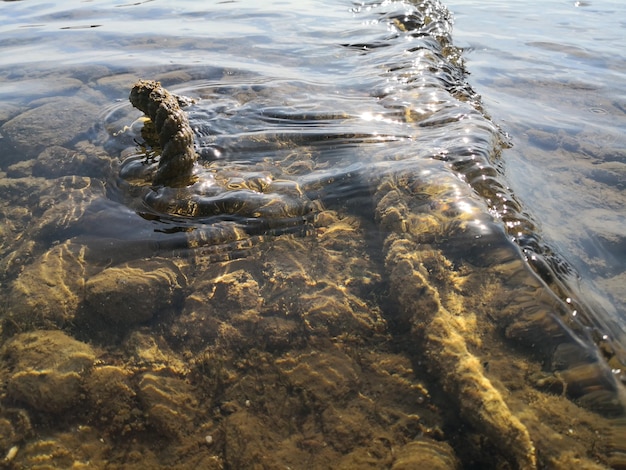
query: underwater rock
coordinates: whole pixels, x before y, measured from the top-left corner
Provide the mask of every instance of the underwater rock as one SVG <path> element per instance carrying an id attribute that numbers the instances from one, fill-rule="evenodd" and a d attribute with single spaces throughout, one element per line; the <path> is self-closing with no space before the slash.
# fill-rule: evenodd
<path id="1" fill-rule="evenodd" d="M 29 229 L 32 224 L 32 207 L 41 191 L 45 190 L 48 186 L 43 179 L 29 177 L 16 179 L 10 178 L 0 178 L 0 194 L 2 194 L 2 203 L 0 203 L 0 217 L 3 221 L 0 225 L 0 282 L 7 280 L 14 280 L 25 265 L 29 263 L 37 254 L 34 249 L 36 242 L 26 235 L 30 233 Z M 7 296 L 7 287 L 0 294 L 3 298 Z"/>
<path id="2" fill-rule="evenodd" d="M 0 179 L 0 190 L 2 194 L 4 203 L 9 203 L 12 205 L 29 205 L 36 200 L 39 192 L 46 188 L 50 187 L 51 183 L 41 178 L 23 177 L 25 178 L 8 178 L 4 177 Z"/>
<path id="3" fill-rule="evenodd" d="M 27 70 L 15 70 L 16 75 L 13 78 L 19 89 L 15 90 L 14 95 L 27 97 L 31 101 L 43 100 L 58 96 L 73 96 L 83 86 L 83 82 L 77 77 L 73 75 L 71 70 L 64 68 L 60 74 L 58 69 L 49 73 L 36 71 L 36 67 L 34 68 L 28 67 Z"/>
<path id="4" fill-rule="evenodd" d="M 19 160 L 25 160 L 34 158 L 47 147 L 57 145 L 62 146 L 71 142 L 78 136 L 89 130 L 100 110 L 96 105 L 79 98 L 66 96 L 49 100 L 47 103 L 33 109 L 25 111 L 4 124 L 0 129 L 8 144 L 14 147 L 21 154 Z"/>
<path id="5" fill-rule="evenodd" d="M 329 404 L 321 414 L 320 418 L 325 431 L 325 438 L 334 449 L 341 454 L 346 454 L 351 452 L 372 442 L 373 438 L 371 429 L 367 418 L 363 411 L 356 409 L 349 409 L 349 413 L 342 407 L 336 407 Z"/>
<path id="6" fill-rule="evenodd" d="M 186 298 L 182 313 L 175 319 L 169 330 L 174 341 L 182 346 L 193 350 L 216 344 L 232 348 L 261 347 L 267 350 L 284 350 L 304 344 L 304 333 L 301 321 L 294 316 L 285 318 L 276 315 L 272 304 L 265 305 L 259 283 L 265 284 L 268 280 L 261 276 L 258 281 L 252 273 L 257 274 L 258 269 L 249 261 L 236 261 L 214 264 L 195 278 L 192 288 L 194 292 Z M 239 270 L 239 266 L 248 268 Z"/>
<path id="7" fill-rule="evenodd" d="M 158 312 L 169 309 L 179 301 L 182 296 L 182 290 L 185 285 L 185 278 L 175 264 L 168 260 L 135 260 L 121 265 L 108 268 L 89 278 L 85 284 L 85 314 L 97 314 L 107 321 L 119 325 L 133 325 L 145 322 L 153 318 Z"/>
<path id="8" fill-rule="evenodd" d="M 340 398 L 348 397 L 357 386 L 359 376 L 356 365 L 352 359 L 339 351 L 332 350 L 328 352 L 314 351 L 293 354 L 289 353 L 278 359 L 276 363 L 284 376 L 293 386 L 307 391 L 310 395 L 315 397 L 320 403 L 331 403 Z"/>
<path id="9" fill-rule="evenodd" d="M 6 378 L 8 395 L 15 400 L 24 402 L 38 410 L 54 413 L 60 413 L 77 404 L 81 398 L 83 378 L 93 365 L 96 358 L 94 351 L 89 345 L 75 340 L 60 331 L 52 330 L 42 330 L 20 334 L 11 338 L 2 349 L 2 356 L 7 361 L 10 372 Z"/>
<path id="10" fill-rule="evenodd" d="M 262 317 L 256 326 L 256 333 L 265 350 L 272 352 L 279 352 L 288 350 L 292 348 L 299 348 L 304 346 L 306 342 L 306 338 L 299 323 L 294 319 L 283 318 L 274 316 Z"/>
<path id="11" fill-rule="evenodd" d="M 13 464 L 13 468 L 43 469 L 96 468 L 103 468 L 110 465 L 110 455 L 111 445 L 102 438 L 98 429 L 89 425 L 79 425 L 60 432 L 48 433 L 35 439 L 27 441 L 21 446 Z"/>
<path id="12" fill-rule="evenodd" d="M 476 225 L 475 218 L 478 207 L 471 211 L 473 202 L 454 181 L 446 182 L 442 175 L 435 188 L 429 182 L 399 174 L 386 176 L 378 184 L 376 215 L 380 225 L 391 230 L 384 243 L 385 261 L 393 296 L 397 300 L 402 321 L 409 325 L 432 372 L 460 409 L 462 417 L 493 444 L 501 456 L 516 468 L 563 468 L 558 462 L 578 462 L 581 467 L 596 468 L 592 461 L 599 456 L 594 439 L 607 442 L 605 428 L 615 429 L 606 418 L 623 415 L 624 399 L 615 378 L 592 345 L 584 343 L 569 327 L 576 328 L 562 302 L 537 276 L 523 259 L 518 249 L 506 241 L 506 236 L 485 217 Z M 591 424 L 596 430 L 584 438 L 564 444 L 563 429 L 573 436 L 586 433 Z M 569 418 L 574 415 L 585 423 L 578 431 Z M 439 200 L 442 194 L 451 193 L 456 188 L 456 200 Z M 584 409 L 599 412 L 599 416 Z"/>
<path id="13" fill-rule="evenodd" d="M 32 176 L 48 178 L 49 179 L 73 175 L 93 177 L 102 177 L 106 168 L 111 165 L 110 158 L 105 154 L 99 154 L 95 148 L 90 148 L 91 152 L 87 153 L 82 151 L 72 150 L 58 145 L 54 145 L 45 148 L 38 156 L 33 165 L 32 170 Z"/>
<path id="14" fill-rule="evenodd" d="M 7 456 L 11 449 L 17 446 L 22 442 L 33 435 L 33 429 L 29 415 L 25 409 L 19 408 L 12 408 L 2 407 L 0 414 L 0 449 L 7 450 Z M 5 462 L 9 459 L 5 455 Z"/>
<path id="15" fill-rule="evenodd" d="M 161 376 L 153 373 L 144 373 L 138 385 L 138 397 L 146 411 L 150 423 L 160 434 L 175 438 L 190 433 L 194 428 L 194 420 L 199 413 L 198 406 L 198 401 L 194 394 L 192 386 L 183 380 L 178 378 Z"/>
<path id="16" fill-rule="evenodd" d="M 54 237 L 53 239 L 62 240 L 64 236 L 67 237 L 69 232 L 80 223 L 93 202 L 106 196 L 106 187 L 102 181 L 83 176 L 67 176 L 57 178 L 40 190 L 34 212 L 39 216 L 33 221 L 33 225 L 30 230 L 33 237 L 42 238 Z"/>
<path id="17" fill-rule="evenodd" d="M 239 315 L 247 313 L 256 314 L 260 309 L 263 303 L 263 299 L 260 295 L 259 286 L 257 282 L 252 275 L 243 269 L 238 269 L 232 272 L 227 272 L 217 277 L 210 280 L 209 289 L 210 297 L 206 299 L 207 303 L 213 303 L 218 317 L 225 319 L 232 315 Z"/>
<path id="18" fill-rule="evenodd" d="M 261 320 L 259 315 L 263 300 L 260 294 L 259 285 L 251 273 L 243 269 L 237 269 L 239 262 L 235 261 L 230 263 L 222 263 L 211 266 L 194 280 L 193 287 L 194 293 L 186 299 L 183 311 L 176 319 L 172 326 L 171 331 L 176 340 L 184 343 L 186 347 L 196 348 L 211 344 L 219 338 L 222 342 L 227 341 L 239 341 L 242 347 L 245 339 L 237 330 L 248 329 L 254 331 L 257 323 Z"/>
<path id="19" fill-rule="evenodd" d="M 32 175 L 32 169 L 34 164 L 34 160 L 26 160 L 15 163 L 6 168 L 6 173 L 9 178 L 23 178 L 28 177 Z"/>
<path id="20" fill-rule="evenodd" d="M 186 115 L 182 110 L 176 97 L 163 88 L 159 82 L 141 80 L 132 87 L 129 99 L 134 106 L 145 113 L 152 121 L 158 134 L 161 154 L 157 171 L 153 179 L 153 184 L 171 186 L 186 185 L 192 181 L 192 170 L 197 157 L 194 147 L 194 135 Z"/>
<path id="21" fill-rule="evenodd" d="M 439 292 L 430 280 L 434 273 L 430 273 L 421 257 L 428 257 L 429 252 L 412 239 L 412 233 L 421 238 L 422 230 L 413 231 L 414 224 L 409 216 L 412 212 L 407 203 L 396 205 L 405 200 L 402 196 L 402 180 L 389 176 L 379 184 L 377 198 L 377 217 L 382 223 L 390 217 L 389 202 L 393 201 L 392 207 L 400 207 L 400 212 L 393 219 L 394 232 L 390 234 L 385 242 L 386 266 L 391 286 L 405 318 L 411 326 L 427 357 L 433 374 L 437 376 L 446 391 L 455 399 L 464 417 L 496 444 L 503 456 L 518 468 L 536 468 L 535 448 L 527 429 L 510 410 L 502 395 L 487 377 L 478 357 L 473 354 L 465 338 L 477 336 L 470 318 L 452 314 L 442 304 Z"/>
<path id="22" fill-rule="evenodd" d="M 332 211 L 324 211 L 319 214 L 315 224 L 315 238 L 280 237 L 274 240 L 263 261 L 263 273 L 266 281 L 262 283 L 263 296 L 273 300 L 265 302 L 264 313 L 297 319 L 308 333 L 322 337 L 340 336 L 347 333 L 365 337 L 371 337 L 386 332 L 386 323 L 379 306 L 363 299 L 377 287 L 380 277 L 367 252 L 358 220 L 351 217 L 343 217 Z"/>
<path id="23" fill-rule="evenodd" d="M 239 346 L 262 347 L 270 349 L 283 349 L 303 344 L 308 336 L 332 337 L 346 334 L 367 337 L 385 334 L 386 324 L 380 307 L 373 302 L 364 300 L 380 282 L 380 276 L 366 250 L 357 218 L 342 217 L 331 211 L 323 211 L 315 222 L 315 237 L 300 237 L 288 235 L 272 238 L 270 243 L 261 242 L 256 251 L 245 258 L 212 263 L 190 277 L 192 294 L 186 298 L 182 314 L 174 320 L 170 331 L 175 341 L 193 349 L 217 343 L 225 345 L 230 342 Z"/>
<path id="24" fill-rule="evenodd" d="M 440 442 L 426 438 L 421 438 L 405 445 L 396 451 L 393 465 L 391 466 L 391 470 L 453 470 L 461 468 L 458 460 L 452 448 L 446 442 Z"/>
<path id="25" fill-rule="evenodd" d="M 70 242 L 65 242 L 50 249 L 31 264 L 26 267 L 12 284 L 8 297 L 7 308 L 4 321 L 16 325 L 24 329 L 31 329 L 35 327 L 61 327 L 73 321 L 82 298 L 86 267 L 84 258 L 85 247 L 81 245 L 76 245 Z"/>
<path id="26" fill-rule="evenodd" d="M 123 345 L 123 349 L 130 363 L 134 368 L 138 368 L 143 370 L 148 369 L 154 371 L 166 371 L 170 374 L 178 376 L 184 376 L 189 373 L 189 369 L 188 365 L 181 356 L 175 353 L 161 336 L 148 334 L 148 330 L 144 328 L 133 331 L 128 335 Z"/>
<path id="27" fill-rule="evenodd" d="M 423 349 L 428 357 L 431 369 L 439 378 L 445 390 L 455 398 L 465 418 L 496 443 L 503 455 L 519 468 L 536 468 L 535 448 L 525 427 L 508 407 L 503 397 L 486 376 L 479 358 L 470 352 L 465 337 L 474 335 L 472 329 L 465 320 L 454 316 L 443 307 L 438 293 L 430 284 L 425 276 L 425 272 L 415 261 L 413 250 L 406 252 L 406 243 L 392 243 L 388 250 L 387 267 L 390 273 L 390 282 L 399 296 L 400 304 L 407 315 L 416 335 L 424 340 Z"/>
<path id="28" fill-rule="evenodd" d="M 107 428 L 110 432 L 124 434 L 133 430 L 132 423 L 136 417 L 136 394 L 131 385 L 132 374 L 127 369 L 112 365 L 96 366 L 86 379 L 84 385 L 84 389 L 90 403 L 94 421 Z"/>
<path id="29" fill-rule="evenodd" d="M 0 105 L 0 123 L 3 123 L 9 120 L 20 112 L 20 107 L 10 103 L 3 101 Z M 0 143 L 2 142 L 3 136 L 0 131 Z"/>
<path id="30" fill-rule="evenodd" d="M 113 73 L 109 71 L 109 73 L 97 79 L 96 84 L 97 88 L 106 92 L 110 95 L 114 93 L 120 96 L 128 92 L 128 83 L 136 82 L 139 78 L 136 73 Z"/>

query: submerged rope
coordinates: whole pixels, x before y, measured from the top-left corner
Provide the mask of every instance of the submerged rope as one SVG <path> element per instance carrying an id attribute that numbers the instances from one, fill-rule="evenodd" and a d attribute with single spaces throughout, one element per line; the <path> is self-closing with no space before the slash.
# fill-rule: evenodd
<path id="1" fill-rule="evenodd" d="M 197 159 L 197 155 L 194 148 L 194 140 L 193 133 L 187 117 L 181 108 L 177 98 L 162 87 L 159 82 L 148 80 L 139 80 L 132 88 L 129 98 L 132 105 L 146 114 L 153 123 L 156 129 L 162 151 L 157 171 L 153 179 L 153 185 L 176 186 L 191 184 L 193 166 Z"/>

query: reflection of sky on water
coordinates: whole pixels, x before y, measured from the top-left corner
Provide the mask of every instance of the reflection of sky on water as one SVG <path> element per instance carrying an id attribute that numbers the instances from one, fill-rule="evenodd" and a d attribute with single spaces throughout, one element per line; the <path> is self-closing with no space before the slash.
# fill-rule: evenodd
<path id="1" fill-rule="evenodd" d="M 288 9 L 283 2 L 259 4 L 248 0 L 199 5 L 195 2 L 64 2 L 58 5 L 45 2 L 1 2 L 0 7 L 0 32 L 12 37 L 0 43 L 0 68 L 22 70 L 27 63 L 49 68 L 98 63 L 120 69 L 141 64 L 159 67 L 174 64 L 244 70 L 249 74 L 239 80 L 234 72 L 230 83 L 255 85 L 253 74 L 260 75 L 256 85 L 269 86 L 265 79 L 278 76 L 293 87 L 292 102 L 296 108 L 319 94 L 321 111 L 333 112 L 333 92 L 354 120 L 337 123 L 338 133 L 360 129 L 355 117 L 371 126 L 370 136 L 388 144 L 396 137 L 414 142 L 416 159 L 439 155 L 444 161 L 448 152 L 471 147 L 468 140 L 446 141 L 452 127 L 440 126 L 438 111 L 445 107 L 445 118 L 468 123 L 465 132 L 477 130 L 470 114 L 431 83 L 439 78 L 424 72 L 432 65 L 429 48 L 419 49 L 405 59 L 403 55 L 410 43 L 401 44 L 385 56 L 356 54 L 350 37 L 367 38 L 372 45 L 382 40 L 374 18 L 366 15 L 368 7 L 310 0 Z M 619 55 L 624 26 L 617 23 L 619 2 L 602 2 L 580 6 L 551 2 L 533 5 L 494 1 L 477 6 L 475 2 L 453 1 L 446 3 L 457 19 L 453 37 L 457 45 L 465 46 L 471 82 L 483 96 L 487 112 L 512 135 L 515 146 L 504 154 L 505 168 L 511 188 L 532 215 L 552 246 L 574 263 L 581 274 L 602 283 L 609 266 L 613 274 L 626 264 L 616 253 L 623 245 L 622 233 L 626 233 L 623 198 L 618 194 L 624 183 L 624 169 L 602 167 L 611 149 L 624 153 L 623 106 L 618 97 L 624 84 L 624 60 Z M 588 155 L 572 160 L 572 156 L 582 154 L 537 151 L 526 144 L 528 130 L 564 131 L 571 140 L 587 140 L 590 147 L 603 147 L 588 165 Z M 9 99 L 31 99 L 55 88 L 49 79 L 29 78 L 3 84 L 0 96 Z M 507 194 L 490 201 L 490 215 L 501 218 L 514 236 L 520 221 L 508 219 Z M 427 134 L 414 133 L 411 120 L 434 124 Z M 384 73 L 390 57 L 395 57 L 406 72 Z M 612 292 L 623 299 L 616 285 L 603 284 L 599 292 Z M 477 172 L 483 170 L 481 160 L 466 154 Z M 602 300 L 603 308 L 614 312 L 614 301 Z M 360 30 L 355 31 L 354 15 L 363 17 Z M 396 148 L 406 152 L 406 143 L 399 142 Z M 328 147 L 329 162 L 335 150 Z M 393 27 L 384 32 L 393 36 Z"/>
<path id="2" fill-rule="evenodd" d="M 493 1 L 480 3 L 463 0 L 452 0 L 445 2 L 456 18 L 454 35 L 457 45 L 467 48 L 465 56 L 473 85 L 482 96 L 487 109 L 512 137 L 514 147 L 504 154 L 506 174 L 516 193 L 529 209 L 550 244 L 572 262 L 583 278 L 581 282 L 595 302 L 614 314 L 625 316 L 626 288 L 626 245 L 624 237 L 626 230 L 626 140 L 624 132 L 626 125 L 626 56 L 624 47 L 626 4 L 616 0 L 585 2 L 525 2 Z"/>
<path id="3" fill-rule="evenodd" d="M 192 1 L 126 2 L 122 1 L 86 2 L 77 0 L 57 3 L 44 2 L 0 2 L 0 33 L 12 39 L 0 43 L 0 52 L 5 46 L 10 53 L 1 53 L 0 66 L 51 61 L 60 64 L 78 64 L 90 61 L 120 66 L 127 63 L 170 64 L 174 59 L 177 63 L 198 64 L 218 63 L 231 66 L 254 66 L 247 62 L 245 50 L 250 48 L 261 49 L 275 40 L 277 30 L 294 49 L 313 48 L 322 41 L 324 28 L 318 27 L 325 22 L 329 24 L 327 41 L 336 41 L 337 21 L 348 8 L 343 6 L 321 8 L 316 1 L 299 2 L 289 16 L 289 9 L 272 7 L 273 3 L 249 1 L 202 3 Z M 219 53 L 238 45 L 241 58 Z M 148 57 L 142 53 L 149 48 L 154 52 Z M 248 44 L 252 38 L 255 44 Z"/>
<path id="4" fill-rule="evenodd" d="M 75 10 L 33 10 L 31 35 L 16 33 L 15 47 L 47 37 L 46 56 L 0 59 L 0 91 L 6 78 L 8 106 L 0 100 L 0 113 L 15 117 L 1 127 L 9 143 L 22 143 L 6 176 L 16 180 L 44 161 L 41 179 L 54 174 L 58 160 L 68 161 L 68 148 L 46 156 L 30 144 L 33 136 L 47 145 L 63 128 L 85 127 L 58 143 L 75 147 L 88 160 L 102 152 L 102 167 L 92 173 L 95 186 L 53 186 L 34 228 L 24 232 L 42 244 L 39 258 L 25 236 L 18 252 L 37 259 L 27 267 L 11 264 L 18 279 L 11 285 L 7 314 L 20 321 L 43 310 L 29 303 L 28 282 L 56 295 L 66 279 L 76 282 L 76 303 L 87 290 L 76 328 L 89 338 L 109 329 L 99 319 L 122 320 L 119 334 L 132 336 L 134 326 L 161 335 L 192 363 L 188 340 L 200 350 L 230 345 L 239 352 L 264 342 L 264 321 L 295 320 L 294 328 L 346 341 L 345 333 L 369 349 L 380 341 L 409 351 L 421 370 L 423 361 L 447 393 L 455 397 L 464 420 L 510 454 L 509 429 L 517 429 L 517 419 L 499 420 L 509 409 L 482 370 L 498 380 L 527 420 L 534 416 L 525 387 L 544 387 L 545 372 L 556 374 L 555 402 L 589 397 L 588 408 L 622 413 L 612 386 L 620 372 L 607 370 L 590 338 L 590 329 L 608 361 L 615 338 L 604 317 L 581 305 L 581 290 L 561 289 L 571 270 L 550 248 L 568 252 L 551 230 L 537 227 L 525 212 L 538 212 L 537 221 L 554 211 L 556 198 L 533 201 L 534 192 L 555 191 L 537 186 L 557 164 L 525 160 L 524 144 L 509 150 L 508 137 L 496 125 L 501 107 L 489 107 L 495 122 L 484 115 L 480 100 L 468 84 L 457 49 L 450 44 L 448 21 L 428 22 L 438 41 L 411 25 L 424 24 L 419 14 L 407 15 L 408 3 L 386 2 L 371 10 L 344 3 L 341 11 L 312 4 L 310 15 L 295 8 L 233 2 L 210 5 L 198 13 L 198 2 L 147 2 L 133 4 L 109 3 L 99 7 L 101 18 L 75 3 Z M 160 80 L 173 92 L 191 96 L 196 102 L 186 108 L 198 148 L 197 183 L 180 187 L 152 186 L 151 172 L 168 135 L 159 139 L 151 128 L 127 102 L 128 89 L 139 75 Z M 141 289 L 121 290 L 143 276 L 123 273 L 136 262 L 131 271 L 155 270 L 144 257 L 172 267 L 176 284 L 188 292 L 149 296 L 164 306 L 162 318 L 149 311 L 145 319 L 119 318 L 120 308 L 107 302 L 134 298 Z M 551 146 L 560 151 L 576 147 L 576 134 L 537 133 L 532 120 L 515 119 L 539 151 Z M 51 282 L 43 259 L 65 253 L 71 261 L 79 252 L 89 265 L 78 274 L 59 266 L 57 282 Z M 518 155 L 530 168 L 517 180 L 509 155 Z M 107 278 L 116 279 L 104 299 L 83 285 L 102 286 Z M 285 330 L 285 345 L 262 345 L 281 357 L 296 330 Z M 138 27 L 129 32 L 119 27 L 131 12 Z M 229 11 L 228 21 L 207 31 L 220 17 L 222 7 Z M 522 455 L 535 456 L 532 443 L 524 437 Z M 561 415 L 569 427 L 569 412 L 549 410 L 553 419 Z M 92 108 L 88 116 L 67 124 L 88 105 Z M 516 357 L 518 349 L 534 355 L 528 363 Z M 455 419 L 445 428 L 466 435 Z M 258 411 L 245 396 L 246 413 Z M 521 136 L 511 124 L 513 142 Z M 6 52 L 12 50 L 11 42 L 0 43 Z M 494 397 L 503 404 L 491 409 Z M 330 29 L 323 25 L 339 17 Z M 178 118 L 184 112 L 171 105 Z M 251 362 L 249 370 L 263 371 Z"/>

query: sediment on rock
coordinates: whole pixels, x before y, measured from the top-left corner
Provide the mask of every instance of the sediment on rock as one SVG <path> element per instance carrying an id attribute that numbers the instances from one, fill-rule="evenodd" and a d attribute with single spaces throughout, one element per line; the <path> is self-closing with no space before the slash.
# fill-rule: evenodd
<path id="1" fill-rule="evenodd" d="M 184 277 L 175 265 L 167 260 L 139 260 L 107 268 L 87 280 L 84 286 L 84 306 L 89 315 L 99 315 L 105 322 L 119 325 L 128 326 L 144 323 L 152 319 L 158 312 L 175 307 L 177 297 L 182 297 L 180 292 L 184 286 Z"/>
<path id="2" fill-rule="evenodd" d="M 61 331 L 51 330 L 42 330 L 13 336 L 0 351 L 0 356 L 6 358 L 11 370 L 7 378 L 7 392 L 12 399 L 26 403 L 35 409 L 51 413 L 60 413 L 75 405 L 80 398 L 83 379 L 95 361 L 95 353 L 89 345 L 75 340 Z"/>
<path id="3" fill-rule="evenodd" d="M 194 136 L 187 117 L 180 107 L 178 99 L 164 88 L 156 81 L 140 80 L 133 86 L 129 98 L 134 107 L 142 111 L 150 118 L 154 125 L 159 138 L 159 144 L 161 148 L 161 154 L 157 171 L 153 179 L 153 185 L 178 186 L 183 186 L 191 183 L 193 166 L 197 159 L 197 155 L 194 148 Z"/>
<path id="4" fill-rule="evenodd" d="M 502 452 L 516 468 L 536 468 L 535 449 L 527 429 L 509 409 L 501 394 L 485 375 L 479 358 L 469 351 L 464 335 L 468 333 L 468 328 L 443 307 L 438 293 L 428 281 L 426 271 L 417 263 L 412 250 L 408 252 L 407 247 L 412 246 L 399 240 L 388 249 L 386 265 L 389 272 L 392 289 L 397 293 L 402 293 L 398 298 L 401 306 L 417 337 L 423 341 L 423 348 L 427 356 L 433 372 L 437 374 L 445 390 L 456 399 L 464 418 L 482 431 Z M 413 244 L 412 249 L 417 250 L 417 246 Z"/>
<path id="5" fill-rule="evenodd" d="M 455 470 L 460 468 L 460 463 L 449 445 L 445 443 L 426 438 L 421 438 L 409 443 L 397 450 L 392 470 L 407 470 L 418 469 L 441 470 Z"/>
<path id="6" fill-rule="evenodd" d="M 462 417 L 491 442 L 514 468 L 561 468 L 557 464 L 571 458 L 561 447 L 563 423 L 555 419 L 547 402 L 564 409 L 566 405 L 562 398 L 538 391 L 550 386 L 559 393 L 583 407 L 609 417 L 620 416 L 624 409 L 619 384 L 610 376 L 592 348 L 587 346 L 559 320 L 558 300 L 525 264 L 515 249 L 506 249 L 506 244 L 498 241 L 499 232 L 485 230 L 490 226 L 484 216 L 478 229 L 473 219 L 482 215 L 478 208 L 468 212 L 471 202 L 456 186 L 456 200 L 440 201 L 441 190 L 413 180 L 408 185 L 402 175 L 388 175 L 376 184 L 376 217 L 380 226 L 389 232 L 384 244 L 385 264 L 392 294 L 397 302 L 401 320 L 410 326 L 422 356 L 427 358 L 430 370 L 461 411 Z M 502 365 L 493 358 L 504 356 L 529 370 L 543 374 L 540 380 L 533 381 L 527 373 L 511 373 L 511 365 Z M 615 422 L 570 404 L 577 415 L 596 422 L 598 426 L 614 427 Z M 594 469 L 595 447 L 589 446 L 577 458 L 581 465 Z M 542 401 L 543 405 L 528 402 L 528 392 Z M 463 212 L 454 210 L 455 205 L 463 206 Z M 436 199 L 423 198 L 428 194 L 435 194 Z M 523 361 L 516 359 L 520 354 L 525 354 Z M 526 389 L 525 396 L 515 390 Z M 479 237 L 473 232 L 483 230 Z"/>
<path id="7" fill-rule="evenodd" d="M 6 313 L 3 318 L 4 324 L 3 329 L 5 334 L 10 330 L 22 331 L 37 328 L 57 328 L 66 326 L 74 321 L 84 288 L 86 267 L 84 259 L 85 247 L 67 242 L 55 246 L 43 254 L 39 259 L 27 266 L 13 282 L 8 293 Z"/>

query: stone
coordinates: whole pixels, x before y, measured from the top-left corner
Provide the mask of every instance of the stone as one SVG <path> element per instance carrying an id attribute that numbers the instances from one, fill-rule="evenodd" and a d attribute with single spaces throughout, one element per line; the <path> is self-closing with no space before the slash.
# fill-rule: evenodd
<path id="1" fill-rule="evenodd" d="M 78 245 L 71 242 L 66 242 L 53 247 L 25 268 L 12 284 L 9 293 L 5 318 L 24 329 L 30 329 L 34 327 L 59 328 L 73 321 L 82 298 L 82 292 L 84 288 L 85 263 L 84 258 L 84 246 Z"/>
<path id="2" fill-rule="evenodd" d="M 38 107 L 25 111 L 7 122 L 1 127 L 0 131 L 9 142 L 22 156 L 21 160 L 35 157 L 48 146 L 68 144 L 81 134 L 89 130 L 96 120 L 100 110 L 97 106 L 77 97 L 61 97 L 52 99 Z"/>
<path id="3" fill-rule="evenodd" d="M 39 155 L 32 165 L 32 175 L 38 177 L 51 178 L 55 178 L 72 175 L 77 175 L 95 177 L 100 177 L 103 175 L 105 166 L 107 163 L 100 155 L 92 155 L 74 150 L 71 150 L 65 147 L 55 145 L 45 148 Z"/>
<path id="4" fill-rule="evenodd" d="M 392 470 L 452 470 L 460 468 L 460 464 L 449 444 L 426 438 L 420 438 L 403 446 L 397 450 Z"/>
<path id="5" fill-rule="evenodd" d="M 88 397 L 95 420 L 103 424 L 111 431 L 124 433 L 131 430 L 131 425 L 134 415 L 136 393 L 131 385 L 132 373 L 121 367 L 110 365 L 95 367 L 87 379 L 84 387 Z"/>
<path id="6" fill-rule="evenodd" d="M 87 313 L 99 315 L 106 320 L 116 324 L 129 325 L 141 324 L 150 320 L 160 311 L 171 308 L 182 293 L 182 288 L 185 283 L 184 277 L 172 262 L 162 260 L 136 260 L 117 266 L 107 268 L 87 280 L 85 287 L 85 305 Z"/>
<path id="7" fill-rule="evenodd" d="M 60 331 L 52 330 L 42 330 L 33 332 L 20 334 L 11 338 L 2 349 L 2 357 L 6 358 L 10 371 L 5 377 L 8 395 L 14 400 L 24 402 L 35 409 L 52 413 L 60 413 L 76 405 L 81 398 L 83 380 L 94 363 L 96 356 L 94 350 L 88 345 L 72 338 Z"/>
<path id="8" fill-rule="evenodd" d="M 173 377 L 167 377 L 151 373 L 146 373 L 142 376 L 139 386 L 138 396 L 143 404 L 147 414 L 147 419 L 160 434 L 170 437 L 175 437 L 190 433 L 193 429 L 194 418 L 198 413 L 198 402 L 190 385 L 183 380 Z"/>

